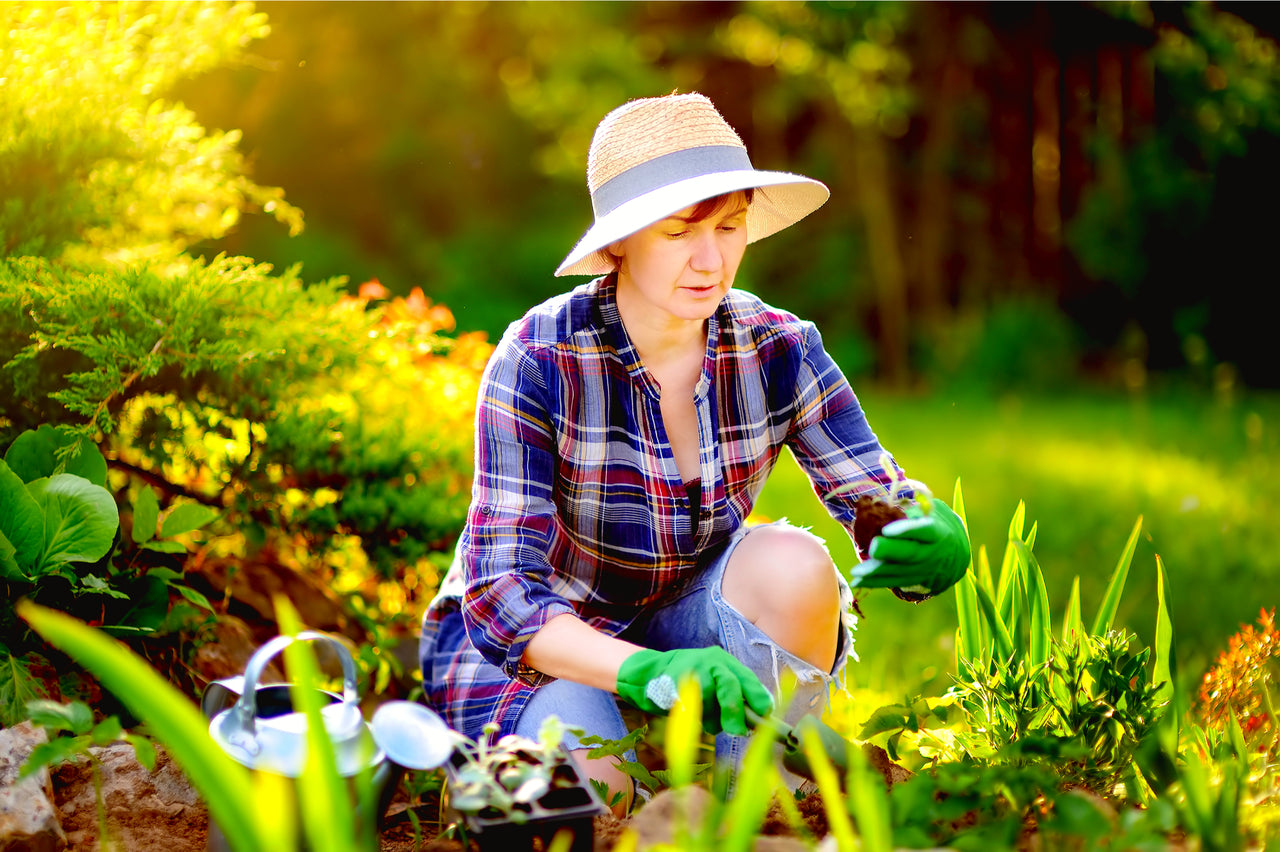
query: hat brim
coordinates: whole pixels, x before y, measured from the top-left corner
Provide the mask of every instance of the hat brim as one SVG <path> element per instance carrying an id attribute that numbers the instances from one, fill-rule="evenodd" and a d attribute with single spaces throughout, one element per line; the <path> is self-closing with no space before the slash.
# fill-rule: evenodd
<path id="1" fill-rule="evenodd" d="M 600 250 L 648 226 L 701 201 L 727 193 L 749 189 L 756 190 L 747 214 L 747 242 L 751 243 L 784 229 L 821 207 L 829 197 L 829 189 L 819 181 L 791 173 L 751 170 L 737 170 L 700 175 L 664 186 L 629 200 L 595 222 L 556 270 L 555 276 L 582 275 L 601 275 L 613 271 L 613 266 L 597 254 Z"/>

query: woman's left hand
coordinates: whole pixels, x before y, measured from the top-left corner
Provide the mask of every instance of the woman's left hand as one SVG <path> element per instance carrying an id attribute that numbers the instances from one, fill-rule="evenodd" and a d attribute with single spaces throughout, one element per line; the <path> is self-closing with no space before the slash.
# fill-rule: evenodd
<path id="1" fill-rule="evenodd" d="M 850 585 L 864 587 L 889 587 L 935 595 L 950 587 L 962 577 L 969 566 L 971 554 L 968 536 L 961 519 L 942 501 L 935 498 L 930 500 L 929 512 L 912 507 L 908 518 L 886 524 L 869 546 L 869 558 L 852 568 Z"/>

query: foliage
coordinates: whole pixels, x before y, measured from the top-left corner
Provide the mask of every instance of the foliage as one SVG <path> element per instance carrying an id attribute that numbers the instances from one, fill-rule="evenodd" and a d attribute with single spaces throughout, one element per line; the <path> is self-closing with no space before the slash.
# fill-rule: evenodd
<path id="1" fill-rule="evenodd" d="M 458 738 L 451 773 L 449 805 L 461 813 L 503 817 L 517 823 L 526 821 L 534 805 L 553 790 L 575 784 L 574 778 L 564 773 L 566 756 L 560 744 L 564 730 L 558 718 L 550 717 L 542 724 L 537 741 L 511 734 L 491 743 L 490 738 L 498 726 L 493 722 L 481 740 L 474 742 Z"/>
<path id="2" fill-rule="evenodd" d="M 301 213 L 284 201 L 281 190 L 259 186 L 247 177 L 237 131 L 208 133 L 192 112 L 163 98 L 176 82 L 240 59 L 249 43 L 268 34 L 265 15 L 253 11 L 252 3 L 70 3 L 9 2 L 0 9 L 0 183 L 6 189 L 0 209 L 0 255 L 60 256 L 63 252 L 123 260 L 168 257 L 192 243 L 226 234 L 246 209 L 263 209 L 296 231 L 301 228 Z"/>
<path id="3" fill-rule="evenodd" d="M 477 335 L 446 336 L 454 324 L 448 310 L 417 297 L 373 304 L 385 291 L 371 284 L 361 297 L 338 296 L 338 281 L 304 287 L 293 270 L 280 277 L 243 259 L 219 258 L 211 262 L 191 261 L 174 272 L 91 270 L 23 258 L 0 265 L 0 303 L 13 307 L 19 325 L 3 338 L 16 342 L 0 377 L 13 391 L 3 412 L 14 429 L 39 422 L 64 424 L 79 436 L 100 436 L 114 466 L 162 490 L 165 501 L 184 497 L 218 510 L 235 535 L 217 547 L 284 546 L 298 562 L 340 575 L 333 585 L 371 630 L 389 619 L 412 617 L 414 595 L 434 592 L 438 568 L 461 525 L 469 489 L 472 417 L 476 387 L 490 347 Z"/>
<path id="4" fill-rule="evenodd" d="M 948 389 L 967 388 L 990 394 L 1032 390 L 1041 393 L 1069 387 L 1075 377 L 1080 359 L 1080 349 L 1076 329 L 1064 312 L 1045 297 L 1023 296 L 1000 301 L 982 311 L 961 312 L 949 326 L 922 336 L 916 343 L 923 373 Z"/>
<path id="5" fill-rule="evenodd" d="M 0 581 L 6 593 L 0 612 L 0 650 L 7 658 L 0 680 L 0 722 L 7 725 L 24 718 L 27 700 L 48 693 L 52 676 L 39 677 L 33 664 L 19 659 L 35 649 L 13 617 L 14 602 L 25 597 L 78 615 L 117 635 L 154 637 L 181 630 L 194 630 L 212 607 L 202 594 L 186 583 L 175 557 L 188 553 L 182 538 L 214 521 L 217 513 L 204 506 L 184 501 L 161 514 L 154 491 L 141 486 L 135 498 L 131 539 L 117 536 L 121 516 L 111 493 L 106 489 L 107 465 L 98 448 L 64 428 L 45 427 L 18 435 L 0 464 Z"/>
<path id="6" fill-rule="evenodd" d="M 1274 175 L 1257 164 L 1272 162 L 1280 132 L 1280 55 L 1274 38 L 1213 4 L 1152 4 L 1150 63 L 1163 107 L 1152 124 L 1126 143 L 1100 128 L 1092 146 L 1098 176 L 1083 196 L 1078 214 L 1067 228 L 1067 241 L 1087 275 L 1107 284 L 1106 297 L 1111 305 L 1124 304 L 1145 337 L 1144 359 L 1159 368 L 1196 364 L 1202 348 L 1214 362 L 1230 362 L 1248 382 L 1274 384 L 1272 372 L 1257 363 L 1259 335 L 1265 335 L 1266 324 L 1252 311 L 1249 299 L 1200 287 L 1206 276 L 1228 280 L 1251 275 L 1249 257 L 1268 231 L 1239 201 L 1274 191 Z"/>

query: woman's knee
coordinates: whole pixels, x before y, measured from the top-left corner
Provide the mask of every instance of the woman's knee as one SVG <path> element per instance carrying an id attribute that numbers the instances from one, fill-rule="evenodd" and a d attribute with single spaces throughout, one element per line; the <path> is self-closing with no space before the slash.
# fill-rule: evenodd
<path id="1" fill-rule="evenodd" d="M 739 542 L 726 566 L 722 587 L 727 600 L 736 606 L 743 603 L 753 614 L 738 608 L 753 619 L 771 610 L 801 611 L 796 614 L 835 612 L 839 606 L 839 588 L 835 566 L 822 540 L 806 530 L 791 526 L 774 524 L 754 529 Z"/>

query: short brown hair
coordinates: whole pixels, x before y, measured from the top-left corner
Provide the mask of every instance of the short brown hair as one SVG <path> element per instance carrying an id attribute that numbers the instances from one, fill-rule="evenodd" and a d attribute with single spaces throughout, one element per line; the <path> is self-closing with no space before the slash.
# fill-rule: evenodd
<path id="1" fill-rule="evenodd" d="M 688 222 L 693 223 L 700 222 L 710 217 L 718 212 L 731 202 L 739 194 L 745 196 L 745 200 L 748 206 L 752 202 L 754 195 L 754 187 L 727 193 L 708 198 L 696 203 L 693 207 Z M 613 267 L 616 272 L 618 267 L 617 257 L 610 252 L 611 245 L 598 250 L 597 254 L 600 259 Z"/>

